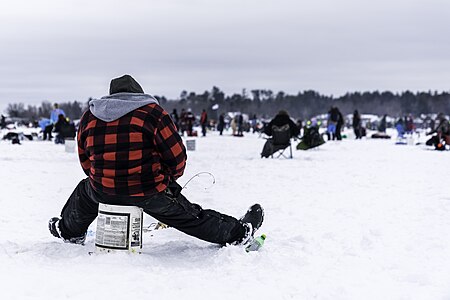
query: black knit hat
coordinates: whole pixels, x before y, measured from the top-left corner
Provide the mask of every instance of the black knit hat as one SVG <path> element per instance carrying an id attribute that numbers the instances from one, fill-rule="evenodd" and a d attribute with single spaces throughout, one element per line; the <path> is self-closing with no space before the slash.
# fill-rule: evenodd
<path id="1" fill-rule="evenodd" d="M 289 116 L 288 112 L 285 110 L 280 110 L 278 113 L 278 115 L 284 115 Z"/>
<path id="2" fill-rule="evenodd" d="M 109 90 L 110 95 L 113 94 L 124 92 L 129 93 L 144 93 L 143 89 L 135 79 L 129 75 L 123 75 L 122 77 L 116 78 L 111 80 L 110 87 L 110 92 Z"/>

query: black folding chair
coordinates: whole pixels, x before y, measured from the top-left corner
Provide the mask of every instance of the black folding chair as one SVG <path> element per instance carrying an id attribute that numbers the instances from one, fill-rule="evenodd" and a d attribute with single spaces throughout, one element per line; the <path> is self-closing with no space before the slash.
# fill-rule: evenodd
<path id="1" fill-rule="evenodd" d="M 273 158 L 274 153 L 279 155 L 275 158 L 280 158 L 281 156 L 288 159 L 289 158 L 293 158 L 292 154 L 291 135 L 290 128 L 288 124 L 286 124 L 282 126 L 277 126 L 273 125 L 272 128 L 272 136 L 273 152 L 271 156 Z M 284 153 L 287 148 L 289 148 L 290 154 L 291 155 L 287 156 Z"/>

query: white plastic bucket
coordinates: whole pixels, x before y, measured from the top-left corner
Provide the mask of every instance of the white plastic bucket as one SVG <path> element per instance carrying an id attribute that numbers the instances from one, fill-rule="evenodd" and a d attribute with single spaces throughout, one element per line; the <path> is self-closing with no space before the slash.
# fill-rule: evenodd
<path id="1" fill-rule="evenodd" d="M 76 144 L 75 140 L 72 138 L 65 138 L 65 143 L 64 141 L 65 147 L 65 152 L 72 153 L 74 153 L 75 152 Z"/>
<path id="2" fill-rule="evenodd" d="M 142 247 L 143 219 L 143 211 L 141 208 L 133 206 L 127 206 L 109 205 L 100 203 L 99 208 L 97 221 L 96 238 L 95 243 L 97 252 L 127 251 L 135 253 L 140 251 Z"/>
<path id="3" fill-rule="evenodd" d="M 415 143 L 414 142 L 414 138 L 411 134 L 410 136 L 408 136 L 407 140 L 407 144 L 410 145 L 414 145 Z"/>
<path id="4" fill-rule="evenodd" d="M 186 147 L 188 151 L 195 151 L 196 147 L 196 141 L 193 139 L 189 140 L 186 140 Z"/>

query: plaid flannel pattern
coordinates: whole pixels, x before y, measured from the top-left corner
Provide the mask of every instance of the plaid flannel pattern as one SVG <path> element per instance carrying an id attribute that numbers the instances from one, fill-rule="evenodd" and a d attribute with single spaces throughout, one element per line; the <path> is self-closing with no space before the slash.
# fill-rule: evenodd
<path id="1" fill-rule="evenodd" d="M 98 191 L 113 195 L 145 196 L 152 195 L 165 190 L 170 180 L 175 180 L 183 174 L 186 160 L 186 151 L 181 139 L 169 115 L 158 104 L 150 104 L 135 110 L 112 122 L 105 122 L 95 117 L 89 110 L 85 112 L 80 121 L 77 138 L 79 159 L 84 172 L 89 176 L 91 185 Z"/>

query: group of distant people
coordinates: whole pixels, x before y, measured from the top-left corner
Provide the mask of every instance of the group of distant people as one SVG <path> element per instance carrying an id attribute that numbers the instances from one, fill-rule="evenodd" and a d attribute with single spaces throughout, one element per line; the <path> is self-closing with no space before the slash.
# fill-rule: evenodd
<path id="1" fill-rule="evenodd" d="M 300 140 L 296 147 L 297 150 L 306 150 L 317 147 L 325 143 L 322 135 L 319 130 L 321 122 L 314 118 L 305 122 L 305 126 L 303 126 L 303 122 L 299 120 L 295 123 L 290 117 L 287 111 L 281 109 L 276 116 L 267 124 L 264 126 L 263 133 L 269 136 L 269 137 L 263 147 L 261 154 L 261 158 L 273 157 L 274 154 L 279 151 L 280 155 L 279 156 L 283 155 L 285 149 L 291 146 L 291 139 Z M 303 129 L 303 134 L 301 134 Z"/>
<path id="2" fill-rule="evenodd" d="M 342 114 L 338 108 L 334 106 L 332 106 L 328 112 L 327 132 L 328 140 L 342 140 L 342 136 L 341 134 L 342 128 L 345 122 Z"/>
<path id="3" fill-rule="evenodd" d="M 297 145 L 297 149 L 306 150 L 320 145 L 324 143 L 323 137 L 319 132 L 320 123 L 315 120 L 306 122 L 302 137 L 299 136 L 302 127 L 295 124 L 290 118 L 287 112 L 282 110 L 275 117 L 272 121 L 265 126 L 263 132 L 270 137 L 265 144 L 261 153 L 261 157 L 267 157 L 271 156 L 280 149 L 284 148 L 283 145 L 278 145 L 273 135 L 275 131 L 285 130 L 290 133 L 290 138 L 298 138 L 302 141 Z M 443 113 L 440 113 L 432 123 L 432 130 L 426 135 L 433 135 L 425 144 L 429 146 L 433 146 L 438 150 L 444 150 L 450 146 L 450 122 Z M 329 140 L 342 140 L 341 130 L 345 123 L 345 119 L 337 107 L 331 107 L 328 113 L 326 136 L 327 134 Z M 416 129 L 412 115 L 409 115 L 398 119 L 395 126 L 401 137 L 405 134 L 413 134 Z M 357 140 L 366 135 L 366 130 L 362 123 L 361 115 L 357 109 L 353 114 L 352 126 Z M 387 121 L 387 114 L 384 114 L 378 123 L 377 130 L 379 135 L 386 135 Z"/>
<path id="4" fill-rule="evenodd" d="M 42 135 L 42 140 L 52 141 L 53 137 L 52 133 L 56 133 L 54 140 L 56 144 L 64 144 L 66 138 L 74 138 L 76 135 L 76 129 L 74 123 L 69 121 L 66 117 L 65 112 L 55 103 L 51 112 L 49 118 L 44 118 L 36 123 L 41 129 Z M 14 144 L 22 144 L 19 142 L 25 138 L 32 140 L 33 138 L 32 134 L 25 134 L 18 132 L 10 131 L 2 137 L 3 139 L 10 140 Z M 0 129 L 3 129 L 7 128 L 6 116 L 1 115 L 0 122 Z"/>
<path id="5" fill-rule="evenodd" d="M 309 148 L 319 145 L 323 143 L 323 138 L 319 131 L 319 125 L 317 121 L 307 121 L 302 137 L 298 137 L 302 128 L 302 122 L 300 119 L 296 124 L 291 120 L 287 111 L 281 110 L 268 124 L 263 122 L 262 132 L 272 137 L 274 128 L 288 126 L 291 138 L 293 137 L 301 139 L 304 143 L 301 147 Z M 52 133 L 56 133 L 54 142 L 64 144 L 66 138 L 74 138 L 76 134 L 76 130 L 73 122 L 69 122 L 64 111 L 56 102 L 48 119 L 41 119 L 38 124 L 41 128 L 43 135 L 42 139 L 51 141 L 53 137 Z M 433 135 L 425 144 L 429 146 L 433 146 L 437 149 L 445 149 L 445 145 L 450 145 L 450 127 L 449 122 L 444 114 L 440 113 L 435 120 L 431 120 L 433 130 L 426 135 Z M 194 128 L 196 118 L 191 109 L 182 109 L 180 116 L 175 108 L 170 115 L 178 132 L 183 136 L 185 132 L 189 136 L 197 136 L 197 132 Z M 328 112 L 327 125 L 326 134 L 329 140 L 342 140 L 342 130 L 345 123 L 345 119 L 338 107 L 332 106 Z M 405 134 L 410 134 L 414 133 L 416 129 L 413 117 L 410 115 L 397 119 L 394 125 L 398 133 L 398 138 L 403 138 Z M 361 115 L 358 110 L 354 110 L 352 121 L 352 125 L 356 140 L 366 135 L 366 129 L 363 125 Z M 236 114 L 231 120 L 229 124 L 233 136 L 243 136 L 244 126 L 244 119 L 242 114 Z M 209 125 L 208 113 L 203 109 L 199 119 L 200 123 L 202 136 L 206 136 Z M 216 126 L 218 132 L 221 136 L 227 127 L 225 116 L 222 112 L 219 116 Z M 269 139 L 262 152 L 262 157 L 267 157 L 277 147 L 273 147 L 273 139 Z M 379 122 L 377 128 L 379 134 L 385 134 L 387 126 L 387 116 L 385 113 Z M 249 121 L 250 127 L 253 128 L 253 132 L 257 132 L 257 120 L 255 114 Z M 6 117 L 1 114 L 0 125 L 1 130 L 6 128 Z"/>
<path id="6" fill-rule="evenodd" d="M 231 119 L 229 125 L 232 131 L 232 135 L 238 137 L 242 137 L 244 136 L 243 131 L 244 133 L 244 116 L 241 114 L 237 114 L 232 118 Z M 217 131 L 218 129 L 220 135 L 223 135 L 223 132 L 226 128 L 225 116 L 223 113 L 219 115 L 219 119 L 217 125 Z"/>
<path id="7" fill-rule="evenodd" d="M 177 109 L 173 109 L 172 113 L 170 115 L 178 131 L 183 137 L 186 132 L 186 136 L 196 136 L 199 134 L 194 129 L 196 118 L 191 109 L 190 108 L 186 110 L 182 108 L 180 115 L 178 115 Z M 244 129 L 244 118 L 242 114 L 238 114 L 233 118 L 232 118 L 229 125 L 232 131 L 232 135 L 235 136 L 242 137 Z M 210 126 L 208 115 L 205 109 L 203 109 L 200 115 L 199 123 L 201 127 L 202 136 L 206 136 L 207 130 Z M 222 112 L 219 116 L 216 128 L 220 135 L 223 135 L 223 131 L 226 129 L 227 125 L 225 121 L 225 116 Z M 254 123 L 256 124 L 256 114 Z"/>
<path id="8" fill-rule="evenodd" d="M 178 115 L 177 109 L 173 109 L 172 113 L 170 115 L 178 132 L 183 136 L 186 131 L 187 136 L 196 136 L 197 132 L 193 129 L 195 122 L 195 115 L 193 114 L 191 109 L 190 108 L 186 110 L 182 108 L 180 115 Z M 205 122 L 207 122 L 207 114 L 203 117 L 205 118 Z M 204 135 L 206 135 L 206 131 L 205 129 Z M 204 110 L 205 114 L 207 113 Z"/>
<path id="9" fill-rule="evenodd" d="M 320 145 L 324 143 L 323 137 L 319 132 L 320 122 L 308 120 L 303 131 L 303 136 L 299 137 L 302 127 L 302 121 L 298 120 L 297 124 L 292 121 L 287 111 L 281 110 L 269 123 L 265 123 L 261 131 L 270 137 L 266 143 L 261 154 L 262 157 L 268 157 L 276 151 L 277 146 L 274 146 L 273 131 L 287 126 L 290 133 L 290 138 L 297 138 L 301 140 L 301 144 L 296 148 L 304 150 Z M 450 128 L 449 123 L 444 114 L 439 114 L 437 120 L 437 127 L 430 133 L 435 135 L 427 141 L 426 145 L 434 145 L 436 149 L 441 148 L 445 149 L 445 145 L 450 145 Z M 342 140 L 342 131 L 345 124 L 345 119 L 338 107 L 332 106 L 328 111 L 326 136 L 331 140 Z M 189 136 L 197 136 L 197 132 L 193 128 L 196 120 L 195 116 L 190 109 L 182 109 L 181 114 L 179 116 L 175 108 L 170 115 L 179 133 L 183 136 L 185 132 Z M 51 140 L 51 133 L 54 126 L 56 132 L 63 130 L 60 128 L 67 125 L 64 120 L 64 112 L 56 106 L 50 118 L 51 123 L 45 126 L 43 130 L 45 141 L 47 134 Z M 401 139 L 406 134 L 410 134 L 414 133 L 416 128 L 412 116 L 408 115 L 403 118 L 399 118 L 394 124 Z M 361 115 L 358 110 L 354 110 L 353 114 L 352 123 L 355 139 L 360 139 L 366 135 L 366 129 L 363 125 Z M 232 136 L 243 136 L 244 126 L 244 119 L 242 114 L 237 114 L 230 120 L 229 125 L 232 131 Z M 200 116 L 200 123 L 202 136 L 206 136 L 209 123 L 207 112 L 204 108 Z M 386 135 L 387 121 L 387 114 L 384 114 L 380 120 L 376 129 L 378 130 L 377 135 Z M 227 126 L 225 116 L 222 112 L 219 116 L 216 126 L 218 133 L 222 135 Z M 258 130 L 257 125 L 256 114 L 249 122 L 255 133 Z M 54 122 L 56 113 L 59 117 L 57 122 Z M 58 121 L 60 125 L 56 125 Z"/>
<path id="10" fill-rule="evenodd" d="M 402 117 L 398 118 L 396 122 L 395 123 L 395 128 L 397 131 L 398 137 L 399 139 L 403 139 L 407 134 L 412 134 L 415 132 L 416 128 L 412 115 L 408 115 L 403 118 Z"/>
<path id="11" fill-rule="evenodd" d="M 40 119 L 39 124 L 43 133 L 43 140 L 51 141 L 53 139 L 52 132 L 56 133 L 55 140 L 55 144 L 64 144 L 66 138 L 75 138 L 76 132 L 75 125 L 67 120 L 66 115 L 63 109 L 59 108 L 59 104 L 55 103 L 49 119 Z"/>
<path id="12" fill-rule="evenodd" d="M 443 113 L 439 113 L 436 118 L 436 120 L 431 120 L 431 126 L 432 130 L 426 134 L 433 136 L 425 142 L 427 146 L 434 146 L 436 150 L 445 150 L 446 146 L 450 146 L 450 126 L 449 121 Z M 398 140 L 404 139 L 406 135 L 413 135 L 416 131 L 416 127 L 413 116 L 410 114 L 408 115 L 397 119 L 394 125 L 398 135 Z M 361 137 L 361 129 L 365 129 L 361 125 L 361 117 L 356 109 L 353 116 L 353 126 L 355 133 L 357 139 Z M 377 128 L 379 133 L 385 133 L 387 126 L 387 114 L 384 114 L 380 121 Z"/>
<path id="13" fill-rule="evenodd" d="M 426 134 L 433 136 L 426 141 L 426 146 L 434 146 L 436 150 L 445 150 L 446 145 L 450 147 L 450 128 L 449 121 L 443 113 L 439 113 L 435 120 L 431 120 L 431 126 L 432 130 Z M 416 131 L 416 127 L 412 116 L 408 115 L 403 118 L 401 116 L 395 123 L 395 127 L 397 131 L 398 135 L 398 139 L 404 139 L 406 135 L 412 135 Z"/>

